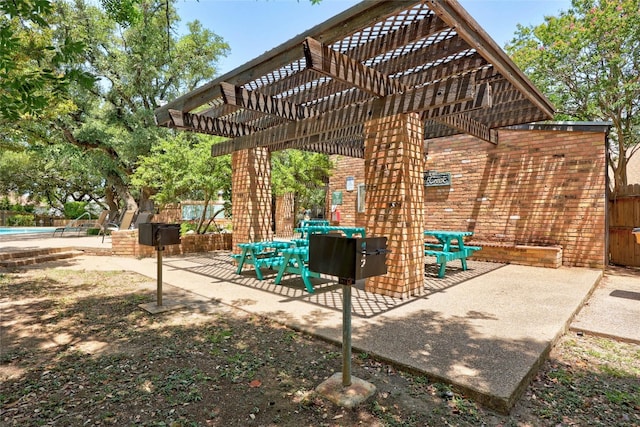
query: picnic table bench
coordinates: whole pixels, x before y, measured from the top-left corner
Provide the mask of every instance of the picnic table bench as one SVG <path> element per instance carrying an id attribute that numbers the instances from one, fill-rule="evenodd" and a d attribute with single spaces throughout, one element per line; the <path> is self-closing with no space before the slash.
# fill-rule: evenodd
<path id="1" fill-rule="evenodd" d="M 473 232 L 465 231 L 424 230 L 424 237 L 433 237 L 438 240 L 438 243 L 425 242 L 425 248 L 424 252 L 425 256 L 431 256 L 436 258 L 436 262 L 439 266 L 438 278 L 443 278 L 446 270 L 446 263 L 460 259 L 463 271 L 467 271 L 467 266 L 466 259 L 476 251 L 483 249 L 478 246 L 464 246 L 464 237 L 473 235 Z"/>
<path id="2" fill-rule="evenodd" d="M 255 267 L 256 277 L 259 281 L 264 279 L 261 269 L 266 268 L 278 271 L 275 281 L 275 284 L 279 285 L 285 273 L 295 274 L 300 275 L 308 292 L 313 293 L 313 286 L 309 279 L 313 277 L 320 277 L 319 273 L 313 272 L 308 269 L 308 240 L 304 239 L 295 239 L 291 241 L 267 241 L 243 243 L 237 245 L 241 248 L 241 253 L 230 255 L 239 263 L 235 274 L 241 274 L 244 265 L 252 265 Z"/>
<path id="3" fill-rule="evenodd" d="M 307 220 L 301 220 L 299 226 L 300 227 L 302 228 L 310 226 L 329 226 L 330 224 L 328 220 L 316 219 L 311 219 Z"/>
<path id="4" fill-rule="evenodd" d="M 242 269 L 245 264 L 254 266 L 258 280 L 264 280 L 261 268 L 266 268 L 273 269 L 282 259 L 280 252 L 284 249 L 291 247 L 294 243 L 286 241 L 263 241 L 259 242 L 239 243 L 238 246 L 241 250 L 241 253 L 231 255 L 239 263 L 235 274 L 241 274 Z"/>
<path id="5" fill-rule="evenodd" d="M 285 273 L 300 275 L 307 291 L 313 294 L 314 290 L 310 279 L 314 277 L 320 277 L 320 273 L 309 270 L 308 265 L 308 235 L 313 234 L 326 234 L 334 232 L 343 232 L 348 238 L 357 234 L 365 238 L 365 227 L 332 226 L 324 225 L 309 225 L 294 230 L 300 233 L 302 237 L 288 241 L 267 241 L 243 243 L 237 244 L 242 252 L 230 255 L 239 263 L 235 274 L 241 274 L 244 265 L 254 265 L 258 281 L 264 279 L 261 269 L 266 268 L 279 271 L 275 279 L 275 284 L 279 285 Z"/>
<path id="6" fill-rule="evenodd" d="M 365 234 L 365 227 L 334 226 L 322 226 L 312 225 L 314 226 L 309 226 L 297 228 L 294 231 L 298 233 L 301 233 L 301 237 L 308 239 L 309 234 L 325 234 L 337 232 L 341 232 L 347 237 L 351 238 L 353 235 L 358 234 L 362 237 L 366 237 Z"/>
<path id="7" fill-rule="evenodd" d="M 320 277 L 320 273 L 309 270 L 308 265 L 308 246 L 303 246 L 301 247 L 289 248 L 282 250 L 282 260 L 278 262 L 279 269 L 274 282 L 277 286 L 281 283 L 282 278 L 285 273 L 290 273 L 300 275 L 304 283 L 306 290 L 310 293 L 314 293 L 313 285 L 310 280 L 313 277 Z"/>

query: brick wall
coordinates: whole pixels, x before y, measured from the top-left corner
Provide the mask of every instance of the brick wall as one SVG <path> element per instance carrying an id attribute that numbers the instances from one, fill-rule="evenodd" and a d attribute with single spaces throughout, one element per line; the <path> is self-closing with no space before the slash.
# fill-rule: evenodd
<path id="1" fill-rule="evenodd" d="M 294 234 L 293 230 L 295 221 L 294 208 L 294 193 L 287 193 L 283 195 L 275 197 L 275 235 L 278 237 L 285 237 L 290 238 Z"/>
<path id="2" fill-rule="evenodd" d="M 271 177 L 270 154 L 267 148 L 257 148 L 255 149 L 237 151 L 232 154 L 232 190 L 233 198 L 232 211 L 233 233 L 233 250 L 239 253 L 238 243 L 253 241 L 270 240 L 274 237 L 271 227 L 272 216 L 271 207 Z"/>
<path id="3" fill-rule="evenodd" d="M 605 134 L 601 132 L 526 130 L 500 130 L 498 146 L 465 135 L 429 140 L 424 170 L 452 173 L 452 186 L 424 188 L 424 227 L 432 229 L 468 230 L 474 232 L 473 241 L 480 243 L 499 243 L 501 248 L 510 247 L 517 253 L 517 246 L 558 246 L 562 248 L 562 265 L 602 268 L 605 264 L 606 211 L 605 182 Z M 341 158 L 337 158 L 337 170 L 330 182 L 330 192 L 343 187 L 342 170 L 347 169 L 353 175 L 358 163 L 364 167 L 364 159 L 352 159 L 344 166 Z"/>
<path id="4" fill-rule="evenodd" d="M 331 191 L 327 191 L 327 197 L 325 217 L 330 220 L 332 225 L 353 226 L 364 227 L 366 224 L 366 213 L 357 213 L 357 201 L 358 185 L 365 184 L 364 167 L 363 159 L 340 156 L 332 156 L 332 160 L 336 167 L 333 174 L 330 179 L 332 184 Z M 340 214 L 340 221 L 335 220 L 335 216 L 329 211 L 331 207 L 331 199 L 333 192 L 342 192 L 342 205 L 335 205 Z M 354 177 L 354 189 L 348 192 L 346 187 L 347 177 Z"/>
<path id="5" fill-rule="evenodd" d="M 201 235 L 193 234 L 182 236 L 180 245 L 166 245 L 163 254 L 170 255 L 174 255 L 222 250 L 231 250 L 232 240 L 232 233 L 222 233 L 220 234 L 205 234 Z M 141 245 L 138 244 L 138 229 L 130 230 L 115 231 L 111 233 L 112 245 L 112 254 L 118 256 L 143 257 L 156 257 L 155 248 L 151 246 Z"/>
<path id="6" fill-rule="evenodd" d="M 452 173 L 452 185 L 448 187 L 428 187 L 425 191 L 425 228 L 460 229 L 474 231 L 473 241 L 501 242 L 516 245 L 559 246 L 563 247 L 563 264 L 571 266 L 603 267 L 605 259 L 606 213 L 605 180 L 605 134 L 593 132 L 500 130 L 498 146 L 481 142 L 470 136 L 459 136 L 434 140 L 429 143 L 426 169 Z"/>

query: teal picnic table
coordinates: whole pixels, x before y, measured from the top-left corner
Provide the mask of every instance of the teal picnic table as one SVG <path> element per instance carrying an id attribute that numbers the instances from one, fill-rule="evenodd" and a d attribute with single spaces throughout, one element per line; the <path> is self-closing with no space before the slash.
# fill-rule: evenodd
<path id="1" fill-rule="evenodd" d="M 279 264 L 278 272 L 274 282 L 277 285 L 281 284 L 282 278 L 285 273 L 295 274 L 301 276 L 306 289 L 309 293 L 314 293 L 313 285 L 310 280 L 313 277 L 320 277 L 320 273 L 310 271 L 308 267 L 308 246 L 302 246 L 298 247 L 292 247 L 282 250 L 282 260 Z"/>
<path id="2" fill-rule="evenodd" d="M 301 220 L 299 226 L 299 227 L 318 226 L 329 226 L 330 224 L 328 220 L 316 219 L 310 219 L 308 220 Z"/>
<path id="3" fill-rule="evenodd" d="M 364 238 L 366 237 L 365 232 L 365 227 L 335 226 L 311 226 L 301 227 L 293 230 L 298 233 L 301 233 L 301 237 L 307 239 L 310 234 L 324 234 L 340 232 L 344 234 L 345 236 L 350 238 L 357 234 Z"/>
<path id="4" fill-rule="evenodd" d="M 241 274 L 244 264 L 255 266 L 256 277 L 260 280 L 264 279 L 260 268 L 268 268 L 273 269 L 279 266 L 283 259 L 281 252 L 286 249 L 296 245 L 296 242 L 286 241 L 262 241 L 258 242 L 239 243 L 238 246 L 241 250 L 241 253 L 232 255 L 239 263 L 235 274 Z"/>
<path id="5" fill-rule="evenodd" d="M 434 237 L 439 243 L 433 243 L 425 242 L 425 248 L 424 252 L 425 256 L 432 256 L 436 258 L 436 263 L 440 265 L 438 275 L 439 279 L 444 277 L 446 268 L 446 263 L 458 259 L 461 261 L 463 271 L 467 271 L 467 257 L 471 256 L 474 252 L 482 248 L 478 246 L 467 246 L 463 243 L 465 237 L 473 235 L 473 232 L 467 231 L 424 230 L 424 237 Z"/>

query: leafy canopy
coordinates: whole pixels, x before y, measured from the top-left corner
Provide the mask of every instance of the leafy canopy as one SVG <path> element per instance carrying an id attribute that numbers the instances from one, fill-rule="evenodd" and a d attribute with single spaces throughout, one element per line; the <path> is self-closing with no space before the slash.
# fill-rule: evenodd
<path id="1" fill-rule="evenodd" d="M 544 92 L 556 106 L 558 113 L 556 118 L 562 120 L 599 120 L 610 121 L 613 125 L 612 138 L 614 142 L 611 158 L 619 162 L 610 164 L 614 168 L 616 187 L 626 184 L 626 160 L 637 150 L 640 139 L 640 82 L 638 71 L 640 67 L 640 0 L 573 0 L 571 8 L 557 17 L 546 17 L 545 22 L 537 26 L 519 26 L 515 38 L 505 47 L 513 59 Z"/>

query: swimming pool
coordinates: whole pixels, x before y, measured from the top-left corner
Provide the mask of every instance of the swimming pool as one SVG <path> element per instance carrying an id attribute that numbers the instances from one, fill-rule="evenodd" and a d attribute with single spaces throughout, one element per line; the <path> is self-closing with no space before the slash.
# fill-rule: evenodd
<path id="1" fill-rule="evenodd" d="M 35 233 L 52 233 L 57 227 L 0 227 L 0 236 L 9 235 L 34 234 Z"/>

